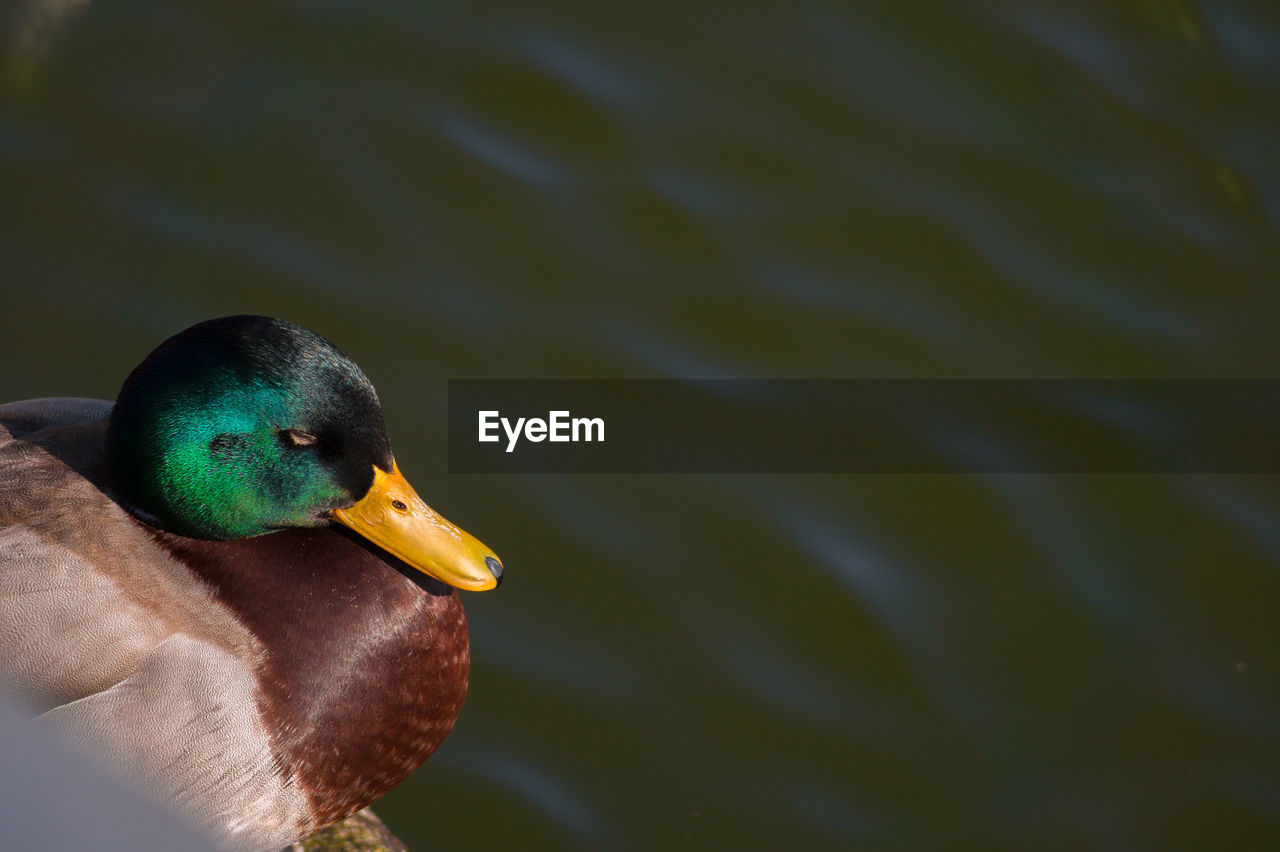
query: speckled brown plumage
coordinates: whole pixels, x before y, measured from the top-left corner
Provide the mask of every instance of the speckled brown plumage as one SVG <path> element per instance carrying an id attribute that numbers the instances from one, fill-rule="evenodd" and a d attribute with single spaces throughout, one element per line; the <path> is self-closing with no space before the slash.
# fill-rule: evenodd
<path id="1" fill-rule="evenodd" d="M 208 582 L 266 649 L 257 666 L 261 710 L 281 767 L 307 794 L 317 828 L 336 822 L 373 802 L 407 777 L 442 743 L 456 720 L 466 692 L 469 664 L 467 621 L 456 591 L 429 578 L 413 579 L 393 567 L 394 558 L 337 529 L 289 530 L 245 541 L 210 542 L 161 534 L 159 540 L 171 553 Z"/>
<path id="2" fill-rule="evenodd" d="M 225 831 L 226 848 L 271 850 L 363 808 L 412 773 L 444 741 L 460 710 L 467 687 L 469 652 L 466 620 L 458 594 L 341 528 L 301 529 L 234 541 L 202 541 L 162 532 L 123 512 L 102 468 L 101 449 L 108 402 L 58 400 L 0 408 L 0 587 L 0 673 L 54 724 L 106 753 L 215 833 Z M 183 689 L 208 687 L 208 703 L 187 705 L 180 694 L 138 692 L 138 688 L 170 682 L 143 677 L 182 652 L 196 667 Z M 117 695 L 134 697 L 107 707 L 130 712 L 85 717 L 82 712 Z M 48 653 L 33 656 L 31 636 L 47 632 Z M 39 561 L 45 551 L 92 561 Z"/>

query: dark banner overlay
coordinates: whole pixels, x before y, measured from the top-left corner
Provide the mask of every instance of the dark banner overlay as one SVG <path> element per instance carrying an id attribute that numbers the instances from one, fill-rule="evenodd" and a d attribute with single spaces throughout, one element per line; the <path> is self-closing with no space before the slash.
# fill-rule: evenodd
<path id="1" fill-rule="evenodd" d="M 1280 474 L 1280 380 L 1164 381 L 1026 380 L 958 381 L 842 380 L 450 380 L 449 385 L 449 468 L 451 473 L 506 473 L 997 474 Z"/>

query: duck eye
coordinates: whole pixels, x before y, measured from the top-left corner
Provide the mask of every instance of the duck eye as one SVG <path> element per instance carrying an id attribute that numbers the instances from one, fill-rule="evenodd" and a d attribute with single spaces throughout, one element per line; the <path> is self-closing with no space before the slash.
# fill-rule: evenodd
<path id="1" fill-rule="evenodd" d="M 309 433 L 295 429 L 289 428 L 281 430 L 281 434 L 284 441 L 291 446 L 295 448 L 301 448 L 315 445 L 319 441 L 318 437 Z"/>

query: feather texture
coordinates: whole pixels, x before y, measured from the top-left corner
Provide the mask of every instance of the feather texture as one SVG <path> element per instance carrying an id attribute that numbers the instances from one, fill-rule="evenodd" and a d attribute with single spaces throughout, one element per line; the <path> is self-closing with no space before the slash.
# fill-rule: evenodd
<path id="1" fill-rule="evenodd" d="M 454 590 L 409 571 L 398 560 L 335 528 L 297 529 L 245 540 L 203 541 L 156 530 L 124 510 L 106 478 L 102 446 L 111 402 L 51 398 L 0 406 L 0 677 L 43 714 L 45 722 L 86 743 L 200 824 L 229 849 L 276 849 L 362 808 L 407 776 L 437 747 L 452 726 L 465 695 L 469 657 L 465 616 Z"/>

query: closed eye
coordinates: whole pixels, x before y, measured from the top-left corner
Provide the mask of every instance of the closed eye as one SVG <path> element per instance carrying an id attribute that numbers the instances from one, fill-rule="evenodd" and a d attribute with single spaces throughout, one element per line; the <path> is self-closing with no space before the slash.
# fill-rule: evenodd
<path id="1" fill-rule="evenodd" d="M 311 434 L 297 429 L 288 428 L 281 430 L 282 439 L 292 447 L 299 448 L 308 447 L 316 444 L 319 440 L 317 436 Z"/>

